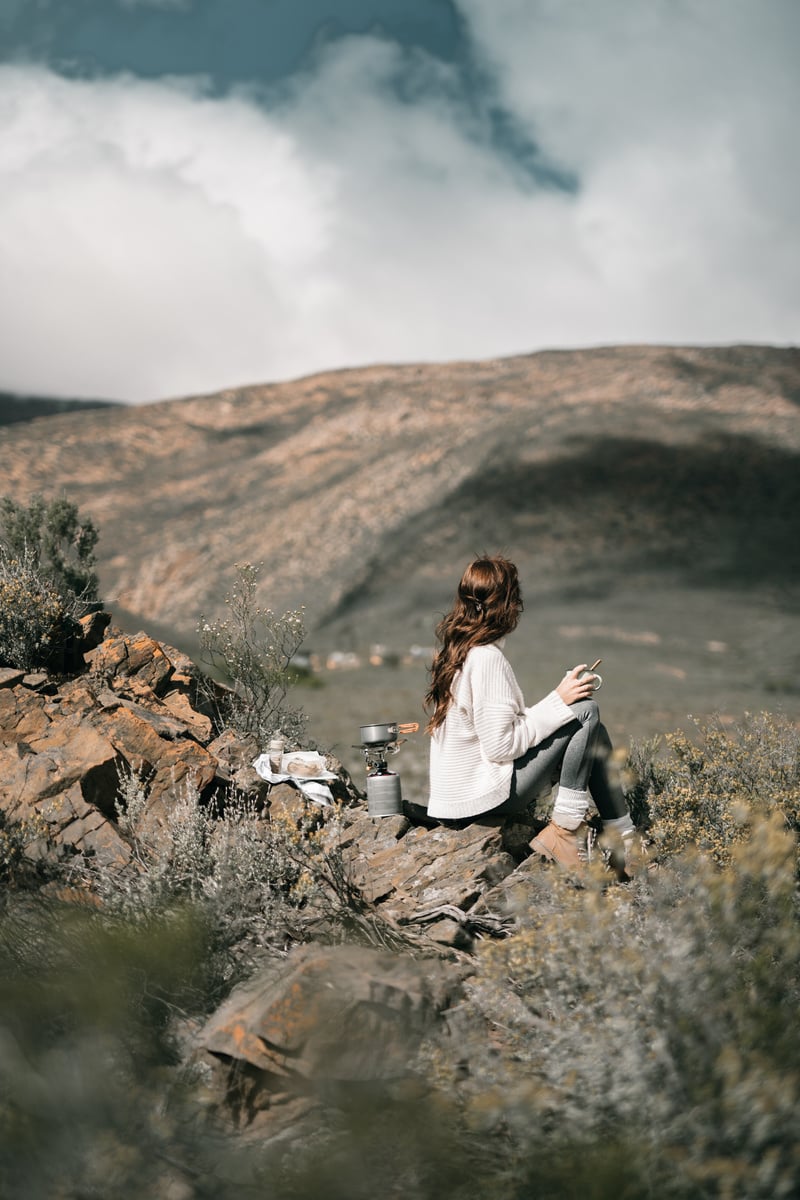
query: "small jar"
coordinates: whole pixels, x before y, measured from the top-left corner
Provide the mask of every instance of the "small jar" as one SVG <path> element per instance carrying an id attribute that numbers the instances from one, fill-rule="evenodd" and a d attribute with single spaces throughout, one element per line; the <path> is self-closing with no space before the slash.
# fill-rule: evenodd
<path id="1" fill-rule="evenodd" d="M 270 767 L 274 774 L 281 771 L 286 740 L 280 732 L 276 732 L 271 738 L 268 747 L 268 754 Z"/>

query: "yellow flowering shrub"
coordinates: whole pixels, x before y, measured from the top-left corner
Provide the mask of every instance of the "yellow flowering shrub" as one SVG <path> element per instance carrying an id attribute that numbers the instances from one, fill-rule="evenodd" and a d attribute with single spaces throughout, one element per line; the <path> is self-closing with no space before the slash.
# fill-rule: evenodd
<path id="1" fill-rule="evenodd" d="M 800 732 L 789 719 L 765 712 L 746 715 L 744 721 L 735 728 L 726 728 L 717 721 L 705 725 L 696 722 L 697 737 L 691 738 L 683 731 L 668 735 L 666 740 L 669 756 L 664 762 L 649 764 L 644 800 L 656 853 L 661 859 L 694 845 L 719 865 L 729 864 L 735 847 L 747 841 L 754 816 L 778 814 L 789 829 L 800 832 Z"/>
<path id="2" fill-rule="evenodd" d="M 47 841 L 49 834 L 48 825 L 38 812 L 19 821 L 10 821 L 0 808 L 0 884 L 6 888 L 26 884 L 35 870 L 35 860 L 29 855 L 36 843 Z"/>

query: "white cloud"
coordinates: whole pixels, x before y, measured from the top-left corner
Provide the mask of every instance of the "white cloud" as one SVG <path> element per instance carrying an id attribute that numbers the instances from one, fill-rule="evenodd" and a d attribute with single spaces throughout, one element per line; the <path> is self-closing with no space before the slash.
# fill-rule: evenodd
<path id="1" fill-rule="evenodd" d="M 524 184 L 455 101 L 447 67 L 372 38 L 355 36 L 329 45 L 315 68 L 269 109 L 245 94 L 212 99 L 198 82 L 114 80 L 68 81 L 37 67 L 0 67 L 0 273 L 4 282 L 0 332 L 0 386 L 28 391 L 150 399 L 370 361 L 470 357 L 611 341 L 797 341 L 797 169 L 790 152 L 798 96 L 782 4 L 704 2 L 564 4 L 532 0 L 459 0 L 502 103 L 554 161 L 575 172 L 581 185 L 575 195 Z M 414 98 L 400 104 L 393 85 L 400 73 Z"/>

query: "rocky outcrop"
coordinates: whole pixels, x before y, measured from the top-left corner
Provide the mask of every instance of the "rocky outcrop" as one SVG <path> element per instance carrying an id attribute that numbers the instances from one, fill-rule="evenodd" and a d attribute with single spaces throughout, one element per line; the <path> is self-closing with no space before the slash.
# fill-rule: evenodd
<path id="1" fill-rule="evenodd" d="M 135 772 L 148 780 L 151 818 L 155 829 L 169 799 L 188 777 L 207 799 L 222 785 L 215 756 L 206 748 L 213 734 L 210 718 L 197 709 L 197 674 L 189 659 L 141 634 L 130 637 L 115 631 L 83 654 L 84 673 L 66 680 L 54 680 L 43 674 L 28 675 L 8 670 L 0 672 L 0 808 L 14 821 L 34 817 L 44 820 L 53 843 L 65 852 L 99 856 L 107 864 L 125 865 L 131 854 L 116 825 L 116 802 L 121 772 Z"/>
<path id="2" fill-rule="evenodd" d="M 322 845 L 341 853 L 352 882 L 367 904 L 392 925 L 418 928 L 432 943 L 469 949 L 475 932 L 486 928 L 487 915 L 477 916 L 476 904 L 524 860 L 532 830 L 493 821 L 458 829 L 422 824 L 410 816 L 370 817 L 363 797 L 335 759 L 327 762 L 338 774 L 332 788 L 335 807 L 314 806 L 293 785 L 271 786 L 258 777 L 251 764 L 261 748 L 253 741 L 215 730 L 204 703 L 197 670 L 186 656 L 142 633 L 127 635 L 113 629 L 84 653 L 84 672 L 66 681 L 7 669 L 0 672 L 0 807 L 12 821 L 35 817 L 44 822 L 51 840 L 62 853 L 98 857 L 105 866 L 126 866 L 131 848 L 118 827 L 116 806 L 121 776 L 132 771 L 148 782 L 147 830 L 154 839 L 184 782 L 190 781 L 205 802 L 234 786 L 270 816 L 299 827 L 322 826 Z"/>
<path id="3" fill-rule="evenodd" d="M 127 870 L 132 864 L 132 847 L 119 824 L 117 806 L 121 775 L 133 771 L 149 781 L 146 833 L 155 840 L 186 779 L 207 802 L 232 788 L 249 798 L 264 820 L 315 838 L 315 847 L 340 861 L 352 894 L 378 934 L 371 945 L 296 945 L 235 990 L 203 1028 L 189 1031 L 187 1053 L 207 1076 L 215 1115 L 273 1138 L 299 1130 L 334 1085 L 344 1089 L 402 1081 L 422 1039 L 448 1028 L 473 951 L 482 937 L 508 934 L 535 868 L 526 846 L 533 829 L 492 820 L 449 829 L 427 821 L 418 811 L 382 818 L 369 816 L 365 798 L 334 759 L 333 805 L 317 805 L 291 784 L 268 785 L 251 767 L 261 746 L 216 728 L 204 706 L 196 669 L 186 657 L 142 633 L 130 636 L 113 629 L 84 655 L 84 672 L 70 679 L 0 670 L 0 809 L 8 820 L 37 822 L 48 834 L 37 847 L 100 862 L 106 870 Z M 326 912 L 319 911 L 316 927 L 325 941 Z"/>

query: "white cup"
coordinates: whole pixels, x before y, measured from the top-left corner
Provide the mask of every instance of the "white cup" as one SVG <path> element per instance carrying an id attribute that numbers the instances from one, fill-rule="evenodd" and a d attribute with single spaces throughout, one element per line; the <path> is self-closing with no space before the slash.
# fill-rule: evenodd
<path id="1" fill-rule="evenodd" d="M 602 677 L 596 672 L 592 672 L 587 669 L 580 674 L 578 678 L 583 680 L 589 678 L 592 680 L 592 688 L 594 692 L 598 691 L 602 687 L 603 681 Z"/>

